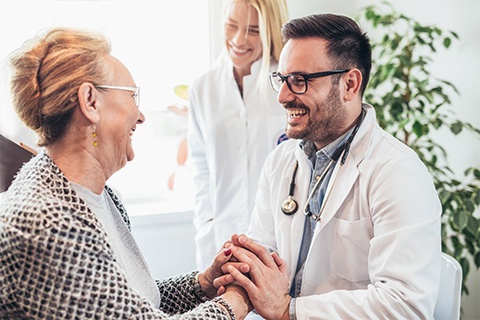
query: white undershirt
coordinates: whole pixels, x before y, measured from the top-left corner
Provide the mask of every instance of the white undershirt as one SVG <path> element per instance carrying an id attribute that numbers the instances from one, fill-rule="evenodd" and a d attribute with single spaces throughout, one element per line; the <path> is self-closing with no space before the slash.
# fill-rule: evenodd
<path id="1" fill-rule="evenodd" d="M 82 199 L 86 201 L 87 205 L 100 221 L 106 232 L 115 255 L 115 257 L 123 268 L 128 282 L 133 289 L 150 302 L 157 308 L 160 306 L 160 294 L 157 286 L 151 275 L 147 265 L 131 233 L 128 229 L 122 217 L 109 195 L 105 190 L 99 195 L 94 193 L 80 185 L 72 183 L 73 188 Z"/>

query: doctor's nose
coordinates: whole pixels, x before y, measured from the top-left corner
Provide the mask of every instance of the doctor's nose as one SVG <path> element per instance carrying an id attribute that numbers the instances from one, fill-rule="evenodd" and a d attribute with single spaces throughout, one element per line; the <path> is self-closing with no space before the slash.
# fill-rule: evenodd
<path id="1" fill-rule="evenodd" d="M 295 100 L 296 96 L 289 88 L 286 81 L 284 81 L 281 86 L 278 93 L 277 98 L 278 102 L 281 104 Z"/>

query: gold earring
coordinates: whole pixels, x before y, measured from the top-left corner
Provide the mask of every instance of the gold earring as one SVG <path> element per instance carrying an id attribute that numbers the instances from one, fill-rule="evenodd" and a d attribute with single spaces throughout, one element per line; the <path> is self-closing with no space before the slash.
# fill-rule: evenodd
<path id="1" fill-rule="evenodd" d="M 96 125 L 94 125 L 93 131 L 91 135 L 93 139 L 93 144 L 96 148 L 98 145 L 98 143 L 96 129 Z"/>

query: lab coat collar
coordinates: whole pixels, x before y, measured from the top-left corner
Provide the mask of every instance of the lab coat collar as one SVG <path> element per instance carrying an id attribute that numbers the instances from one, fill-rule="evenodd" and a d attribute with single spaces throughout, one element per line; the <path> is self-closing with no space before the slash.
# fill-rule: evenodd
<path id="1" fill-rule="evenodd" d="M 254 78 L 251 80 L 247 80 L 251 82 L 252 80 L 255 81 L 258 77 L 261 69 L 263 58 L 259 58 L 258 60 L 253 63 L 250 70 L 250 74 L 244 77 L 244 81 L 245 83 L 246 79 Z M 235 82 L 233 70 L 234 66 L 230 58 L 227 57 L 225 61 L 229 71 L 229 77 L 231 82 L 236 85 L 236 80 Z M 276 65 L 272 59 L 271 67 Z"/>

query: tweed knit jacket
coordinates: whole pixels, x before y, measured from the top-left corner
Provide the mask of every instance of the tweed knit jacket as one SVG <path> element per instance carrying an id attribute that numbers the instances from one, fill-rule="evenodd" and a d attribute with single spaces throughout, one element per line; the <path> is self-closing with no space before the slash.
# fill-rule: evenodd
<path id="1" fill-rule="evenodd" d="M 156 309 L 129 286 L 124 271 L 115 256 L 105 230 L 83 200 L 77 196 L 71 185 L 60 170 L 46 154 L 44 151 L 24 165 L 7 192 L 3 195 L 0 205 L 0 319 L 208 319 L 234 319 L 233 311 L 225 300 L 218 298 L 208 301 L 195 290 L 196 272 L 157 282 L 161 297 L 161 309 Z M 124 207 L 110 188 L 106 188 L 129 228 L 130 224 Z"/>

